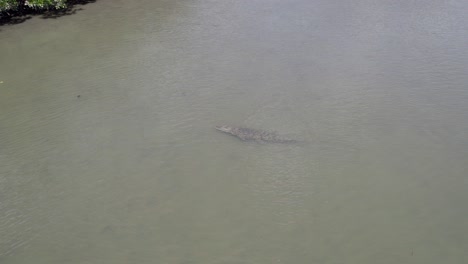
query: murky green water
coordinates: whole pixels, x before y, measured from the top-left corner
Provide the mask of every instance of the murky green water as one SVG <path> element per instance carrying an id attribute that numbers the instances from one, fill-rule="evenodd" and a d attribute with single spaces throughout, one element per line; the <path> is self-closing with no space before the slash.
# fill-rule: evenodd
<path id="1" fill-rule="evenodd" d="M 236 264 L 307 263 L 425 263 L 468 263 L 468 50 L 468 4 L 463 1 L 309 1 L 305 0 L 149 1 L 99 0 L 73 15 L 53 20 L 32 19 L 22 24 L 0 28 L 0 221 L 0 264 L 32 263 L 181 263 Z M 213 130 L 220 123 L 273 130 L 307 142 L 300 145 L 246 143 Z"/>

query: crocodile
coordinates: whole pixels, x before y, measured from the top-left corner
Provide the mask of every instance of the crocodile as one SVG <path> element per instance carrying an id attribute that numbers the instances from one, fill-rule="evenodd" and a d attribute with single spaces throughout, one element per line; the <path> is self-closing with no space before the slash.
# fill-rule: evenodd
<path id="1" fill-rule="evenodd" d="M 267 131 L 248 128 L 230 126 L 226 125 L 220 126 L 215 126 L 216 129 L 222 132 L 235 136 L 240 139 L 244 141 L 253 141 L 271 143 L 297 143 L 297 140 L 291 139 L 281 136 L 274 132 Z"/>

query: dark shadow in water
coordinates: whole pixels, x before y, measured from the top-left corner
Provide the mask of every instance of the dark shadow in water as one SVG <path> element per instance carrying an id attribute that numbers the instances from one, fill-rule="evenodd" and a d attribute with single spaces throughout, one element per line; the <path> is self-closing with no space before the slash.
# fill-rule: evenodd
<path id="1" fill-rule="evenodd" d="M 37 10 L 25 8 L 19 11 L 14 11 L 4 12 L 0 14 L 0 26 L 6 25 L 10 25 L 19 24 L 24 22 L 30 19 L 35 15 L 39 16 L 43 19 L 55 19 L 63 16 L 72 15 L 79 11 L 84 9 L 76 7 L 78 5 L 84 5 L 98 1 L 96 0 L 68 0 L 67 3 L 67 7 L 63 9 L 55 10 Z"/>
<path id="2" fill-rule="evenodd" d="M 16 15 L 18 16 L 14 16 L 0 17 L 0 26 L 6 25 L 10 25 L 19 24 L 24 22 L 32 18 L 32 16 L 26 15 L 28 16 L 21 15 L 23 16 Z"/>

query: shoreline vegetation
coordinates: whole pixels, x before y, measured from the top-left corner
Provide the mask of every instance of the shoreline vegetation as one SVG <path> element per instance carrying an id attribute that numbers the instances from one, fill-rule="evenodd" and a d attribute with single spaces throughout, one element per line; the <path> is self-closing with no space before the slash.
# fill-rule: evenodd
<path id="1" fill-rule="evenodd" d="M 0 25 L 21 23 L 31 18 L 32 15 L 41 15 L 41 17 L 45 19 L 50 18 L 57 18 L 66 15 L 71 15 L 82 9 L 74 7 L 77 5 L 82 5 L 94 2 L 97 0 L 0 0 Z"/>

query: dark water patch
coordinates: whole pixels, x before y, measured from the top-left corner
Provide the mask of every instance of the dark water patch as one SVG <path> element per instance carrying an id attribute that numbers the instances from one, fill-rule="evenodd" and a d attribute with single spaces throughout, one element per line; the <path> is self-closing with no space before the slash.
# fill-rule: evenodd
<path id="1" fill-rule="evenodd" d="M 111 234 L 115 232 L 115 228 L 113 226 L 109 225 L 105 226 L 105 227 L 101 229 L 101 233 L 104 234 Z"/>
<path id="2" fill-rule="evenodd" d="M 11 17 L 10 15 L 5 13 L 6 14 L 0 14 L 0 26 L 6 25 L 10 25 L 19 24 L 24 22 L 32 18 L 32 16 L 26 15 L 28 16 L 20 15 L 21 14 L 15 15 L 13 13 Z"/>

